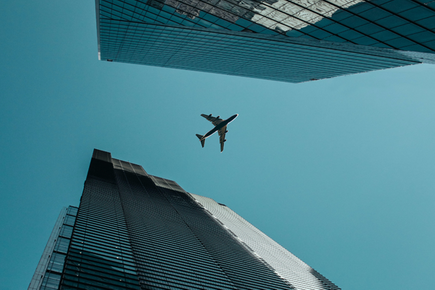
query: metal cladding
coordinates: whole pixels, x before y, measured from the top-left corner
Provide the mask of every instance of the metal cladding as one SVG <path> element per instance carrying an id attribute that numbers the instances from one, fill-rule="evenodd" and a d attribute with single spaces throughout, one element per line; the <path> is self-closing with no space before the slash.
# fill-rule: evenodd
<path id="1" fill-rule="evenodd" d="M 225 206 L 208 198 L 188 193 L 174 181 L 150 175 L 139 165 L 111 158 L 110 153 L 95 150 L 90 166 L 79 208 L 71 207 L 61 213 L 31 283 L 29 289 L 247 289 L 294 289 L 305 290 L 340 289 L 321 275 Z"/>
<path id="2" fill-rule="evenodd" d="M 300 0 L 296 1 L 278 0 L 147 0 L 142 1 L 128 0 L 96 0 L 99 58 L 104 60 L 210 72 L 290 82 L 301 82 L 420 63 L 435 63 L 435 5 L 433 1 L 393 0 L 375 0 L 371 1 L 353 0 Z"/>

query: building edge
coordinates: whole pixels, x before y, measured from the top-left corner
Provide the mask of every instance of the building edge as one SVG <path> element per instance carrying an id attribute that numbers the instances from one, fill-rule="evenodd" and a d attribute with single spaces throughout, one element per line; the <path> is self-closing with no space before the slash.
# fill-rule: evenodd
<path id="1" fill-rule="evenodd" d="M 56 241 L 58 237 L 64 220 L 67 212 L 67 208 L 63 207 L 58 217 L 42 255 L 36 269 L 28 288 L 28 290 L 35 290 L 39 289 L 41 285 L 49 263 L 49 261 L 54 249 Z"/>

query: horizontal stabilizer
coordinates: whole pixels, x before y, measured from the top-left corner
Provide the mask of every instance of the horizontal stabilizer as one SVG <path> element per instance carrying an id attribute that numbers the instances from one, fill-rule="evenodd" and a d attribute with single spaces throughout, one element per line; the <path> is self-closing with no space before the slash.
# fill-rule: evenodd
<path id="1" fill-rule="evenodd" d="M 200 141 L 202 146 L 203 148 L 205 143 L 205 138 L 203 138 L 203 135 L 196 134 L 196 135 Z"/>

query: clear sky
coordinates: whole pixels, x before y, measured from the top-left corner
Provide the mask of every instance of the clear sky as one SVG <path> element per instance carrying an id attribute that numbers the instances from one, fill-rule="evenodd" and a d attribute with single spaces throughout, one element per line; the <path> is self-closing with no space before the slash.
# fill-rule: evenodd
<path id="1" fill-rule="evenodd" d="M 62 206 L 78 205 L 93 148 L 111 152 L 113 157 L 142 165 L 151 174 L 174 180 L 189 192 L 210 197 L 225 204 L 343 289 L 364 290 L 432 289 L 435 264 L 435 162 L 435 65 L 420 65 L 348 76 L 300 84 L 293 84 L 179 70 L 98 61 L 94 1 L 4 1 L 0 10 L 0 190 L 0 280 L 2 289 L 25 289 L 29 283 Z M 240 116 L 229 125 L 224 153 L 220 153 L 218 135 L 210 137 L 203 149 L 194 134 L 205 134 L 212 125 L 201 117 L 201 113 L 219 115 L 224 118 L 236 113 Z"/>

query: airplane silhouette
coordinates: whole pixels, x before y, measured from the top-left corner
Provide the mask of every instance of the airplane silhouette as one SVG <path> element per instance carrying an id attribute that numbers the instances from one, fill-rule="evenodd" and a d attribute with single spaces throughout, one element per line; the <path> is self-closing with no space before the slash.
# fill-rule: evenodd
<path id="1" fill-rule="evenodd" d="M 220 116 L 214 117 L 211 115 L 201 114 L 201 116 L 205 118 L 212 123 L 215 127 L 204 135 L 196 134 L 196 135 L 199 139 L 201 143 L 202 147 L 204 147 L 205 141 L 205 139 L 209 137 L 215 133 L 217 131 L 220 137 L 221 152 L 223 151 L 224 147 L 224 142 L 226 141 L 225 136 L 225 135 L 228 131 L 226 126 L 238 116 L 238 114 L 236 114 L 225 120 L 221 119 L 220 120 Z"/>

